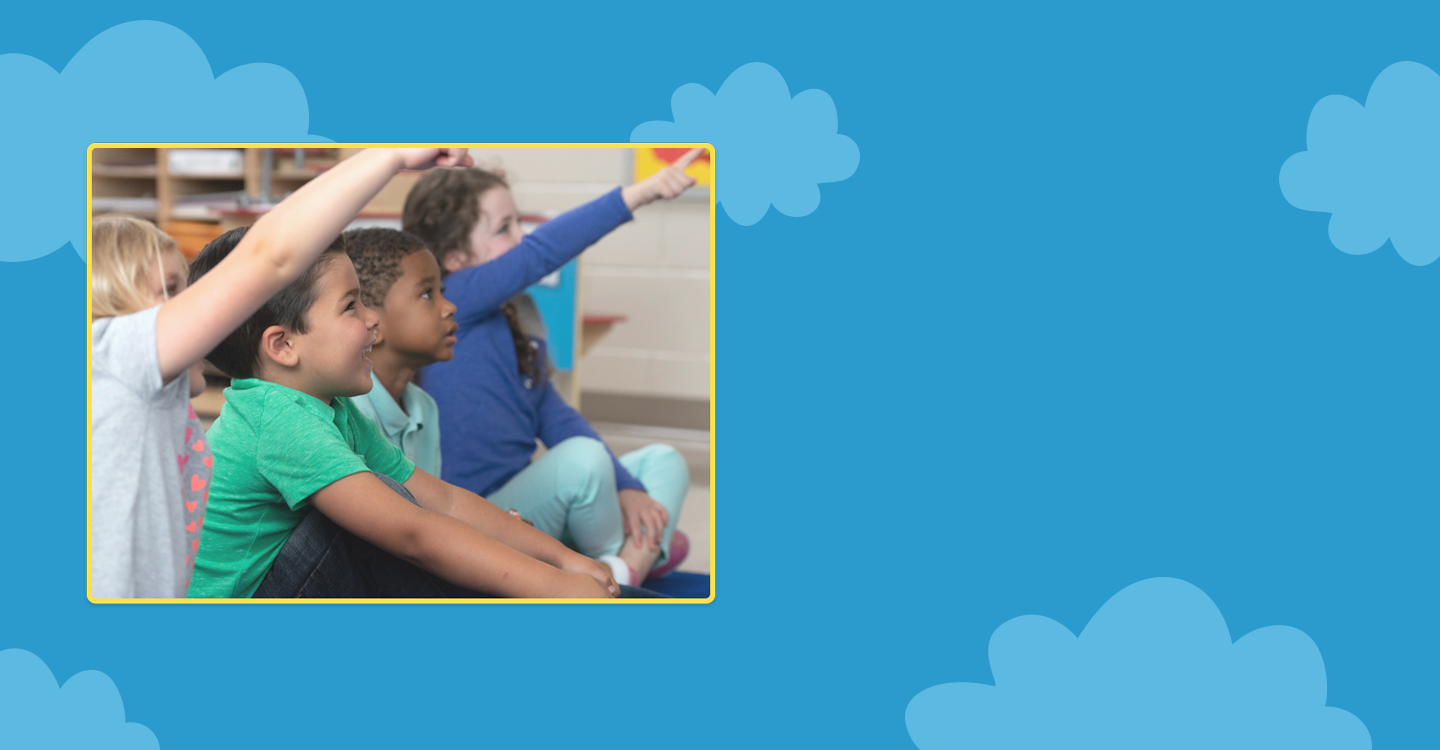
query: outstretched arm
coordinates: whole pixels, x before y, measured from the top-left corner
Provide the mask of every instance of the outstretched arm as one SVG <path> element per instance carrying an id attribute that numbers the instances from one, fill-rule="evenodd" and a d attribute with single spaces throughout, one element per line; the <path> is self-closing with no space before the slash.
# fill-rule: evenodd
<path id="1" fill-rule="evenodd" d="M 613 595 L 588 575 L 565 571 L 529 556 L 455 518 L 414 505 L 402 498 L 372 474 L 362 472 L 339 479 L 310 496 L 310 503 L 337 524 L 382 549 L 461 587 L 506 597 L 561 598 L 608 598 Z"/>
<path id="2" fill-rule="evenodd" d="M 270 298 L 306 270 L 358 212 L 400 169 L 469 165 L 472 161 L 463 149 L 423 149 L 370 149 L 360 153 L 312 180 L 261 218 L 230 255 L 193 285 L 163 305 L 156 322 L 157 349 L 162 382 L 168 382 L 203 357 Z"/>
<path id="3" fill-rule="evenodd" d="M 676 197 L 695 184 L 695 180 L 684 173 L 684 169 L 705 150 L 697 148 L 650 177 L 566 212 L 544 223 L 503 256 L 474 267 L 463 269 L 447 276 L 444 295 L 457 306 L 456 321 L 464 325 L 492 313 L 508 300 L 556 270 L 631 218 L 634 210 L 654 201 Z"/>
<path id="4" fill-rule="evenodd" d="M 559 268 L 609 233 L 634 218 L 616 189 L 603 196 L 564 213 L 542 224 L 508 252 L 493 260 L 449 274 L 444 280 L 444 296 L 456 305 L 455 321 L 464 326 L 492 313 L 509 299 Z"/>

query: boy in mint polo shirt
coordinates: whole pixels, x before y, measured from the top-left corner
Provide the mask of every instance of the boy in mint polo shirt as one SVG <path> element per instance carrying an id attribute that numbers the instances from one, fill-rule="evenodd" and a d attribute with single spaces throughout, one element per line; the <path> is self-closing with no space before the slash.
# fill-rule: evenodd
<path id="1" fill-rule="evenodd" d="M 189 597 L 449 597 L 606 598 L 621 593 L 607 567 L 575 552 L 472 493 L 440 480 L 407 460 L 349 400 L 371 389 L 371 364 L 366 355 L 374 339 L 377 317 L 362 304 L 356 271 L 338 238 L 300 278 L 281 291 L 210 353 L 208 360 L 234 379 L 221 414 L 208 434 L 216 464 Z M 206 246 L 190 268 L 191 283 L 217 265 L 242 242 L 245 228 L 230 231 Z"/>
<path id="2" fill-rule="evenodd" d="M 437 401 L 412 381 L 418 371 L 429 364 L 452 358 L 458 326 L 454 318 L 457 306 L 443 297 L 440 267 L 421 239 L 404 231 L 385 228 L 363 228 L 344 232 L 343 241 L 360 280 L 362 301 L 380 318 L 372 353 L 372 390 L 354 400 L 355 406 L 376 422 L 386 440 L 398 448 L 418 466 L 434 476 L 441 476 L 441 455 Z"/>

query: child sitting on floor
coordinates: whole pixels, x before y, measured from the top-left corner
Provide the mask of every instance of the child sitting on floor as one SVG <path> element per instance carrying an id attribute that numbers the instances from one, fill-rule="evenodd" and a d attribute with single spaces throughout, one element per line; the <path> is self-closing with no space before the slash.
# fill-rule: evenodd
<path id="1" fill-rule="evenodd" d="M 453 358 L 458 325 L 454 322 L 455 305 L 443 298 L 439 265 L 420 239 L 404 231 L 382 228 L 348 230 L 343 236 L 344 246 L 359 276 L 362 301 L 380 320 L 370 355 L 373 364 L 371 392 L 352 400 L 359 410 L 374 420 L 388 442 L 397 447 L 418 467 L 435 476 L 442 476 L 438 408 L 434 399 L 412 381 L 421 367 Z"/>
<path id="2" fill-rule="evenodd" d="M 166 382 L 157 371 L 156 326 L 161 306 L 186 290 L 186 264 L 174 240 L 146 220 L 118 215 L 97 218 L 92 225 L 91 262 L 92 313 L 94 317 L 93 382 L 96 484 L 94 505 L 92 593 L 99 598 L 171 598 L 183 595 L 191 573 L 210 480 L 212 460 L 202 426 L 188 401 L 206 387 L 200 360 Z"/>
<path id="3" fill-rule="evenodd" d="M 572 551 L 478 497 L 415 468 L 349 400 L 371 389 L 369 352 L 378 319 L 361 302 L 358 277 L 337 236 L 344 224 L 384 182 L 367 183 L 360 199 L 316 207 L 309 226 L 331 232 L 318 259 L 210 352 L 207 359 L 234 379 L 209 437 L 217 468 L 189 597 L 465 597 L 478 596 L 604 598 L 620 593 L 607 568 Z M 250 245 L 250 233 L 237 228 L 208 244 L 190 268 L 193 284 Z M 401 160 L 391 159 L 389 175 L 401 168 Z"/>
<path id="4" fill-rule="evenodd" d="M 481 169 L 447 170 L 424 175 L 408 195 L 402 216 L 405 230 L 419 237 L 432 249 L 445 273 L 446 295 L 455 304 L 458 329 L 453 359 L 445 356 L 422 372 L 421 383 L 438 405 L 444 480 L 484 495 L 501 506 L 517 510 L 542 530 L 610 566 L 619 582 L 637 585 L 650 574 L 667 574 L 684 558 L 689 542 L 675 528 L 689 483 L 686 461 L 670 446 L 652 445 L 617 458 L 580 414 L 564 402 L 549 380 L 543 332 L 523 327 L 515 297 L 632 217 L 632 211 L 653 201 L 674 198 L 695 183 L 683 169 L 704 150 L 696 149 L 651 177 L 608 194 L 550 220 L 527 237 L 522 231 L 513 198 L 503 177 Z M 549 450 L 532 464 L 537 439 Z"/>

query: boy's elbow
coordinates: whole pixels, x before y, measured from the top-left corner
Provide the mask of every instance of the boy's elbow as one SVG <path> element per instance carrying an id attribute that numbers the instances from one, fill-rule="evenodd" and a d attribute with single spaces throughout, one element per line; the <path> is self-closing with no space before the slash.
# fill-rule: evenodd
<path id="1" fill-rule="evenodd" d="M 425 525 L 411 522 L 404 524 L 394 530 L 395 534 L 393 539 L 394 549 L 390 551 L 397 556 L 411 563 L 423 566 L 427 557 L 426 552 L 432 545 L 432 536 Z"/>
<path id="2" fill-rule="evenodd" d="M 430 541 L 428 532 L 420 518 L 421 513 L 409 513 L 403 518 L 390 520 L 381 527 L 373 527 L 369 533 L 356 533 L 372 544 L 393 556 L 418 565 Z"/>
<path id="3" fill-rule="evenodd" d="M 396 548 L 391 552 L 406 561 L 433 572 L 436 566 L 446 556 L 446 546 L 455 542 L 447 527 L 457 522 L 442 514 L 418 508 L 406 521 L 393 529 Z"/>

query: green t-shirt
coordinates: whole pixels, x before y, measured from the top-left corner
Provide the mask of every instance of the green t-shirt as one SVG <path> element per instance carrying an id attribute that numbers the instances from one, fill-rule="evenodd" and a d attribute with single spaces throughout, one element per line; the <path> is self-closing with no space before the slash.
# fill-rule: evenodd
<path id="1" fill-rule="evenodd" d="M 373 421 L 358 411 L 348 398 L 336 397 L 332 406 L 294 389 L 259 379 L 237 379 L 225 392 L 225 405 L 208 434 L 215 463 L 211 488 L 193 575 L 187 595 L 193 598 L 240 598 L 253 596 L 291 532 L 311 509 L 307 499 L 317 491 L 346 476 L 371 470 L 403 483 L 410 478 L 415 465 L 385 439 Z"/>

